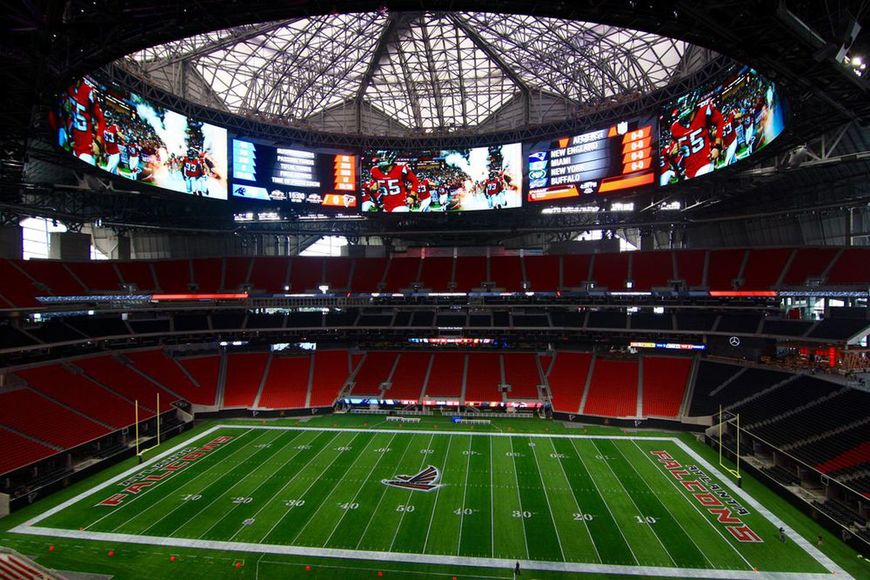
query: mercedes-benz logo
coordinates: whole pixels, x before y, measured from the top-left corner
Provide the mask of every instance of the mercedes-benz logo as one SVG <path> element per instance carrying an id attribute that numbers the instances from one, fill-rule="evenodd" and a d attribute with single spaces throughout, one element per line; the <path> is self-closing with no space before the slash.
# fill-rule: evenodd
<path id="1" fill-rule="evenodd" d="M 729 338 L 729 343 L 732 347 L 736 347 L 740 346 L 741 342 L 740 338 L 736 336 L 733 336 Z"/>

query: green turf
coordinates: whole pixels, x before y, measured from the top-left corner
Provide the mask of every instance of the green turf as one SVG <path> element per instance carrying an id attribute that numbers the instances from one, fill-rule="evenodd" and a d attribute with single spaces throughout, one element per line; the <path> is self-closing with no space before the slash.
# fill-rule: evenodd
<path id="1" fill-rule="evenodd" d="M 128 544 L 75 538 L 55 540 L 56 550 L 39 558 L 46 565 L 66 564 L 71 556 L 58 554 L 67 545 L 116 547 L 116 557 L 72 561 L 72 568 L 131 574 L 120 562 L 129 554 L 153 564 L 149 577 L 159 577 L 155 559 L 168 562 L 170 553 L 178 557 L 171 565 L 181 568 L 197 560 L 197 569 L 211 570 L 210 576 L 241 576 L 252 573 L 268 578 L 296 573 L 305 561 L 313 565 L 312 575 L 362 577 L 381 567 L 421 577 L 457 574 L 455 566 L 425 561 L 427 555 L 494 558 L 537 561 L 764 572 L 824 573 L 826 569 L 794 541 L 779 543 L 775 526 L 753 508 L 741 519 L 765 541 L 754 545 L 739 542 L 674 479 L 651 452 L 665 450 L 684 465 L 695 465 L 695 459 L 671 441 L 657 441 L 604 429 L 565 429 L 558 423 L 526 420 L 498 421 L 483 430 L 509 432 L 510 437 L 473 435 L 444 421 L 426 421 L 416 429 L 401 425 L 399 434 L 382 431 L 393 427 L 370 417 L 321 418 L 306 423 L 313 427 L 349 426 L 341 431 L 264 429 L 259 421 L 232 422 L 237 428 L 222 427 L 183 446 L 190 450 L 224 434 L 233 438 L 173 475 L 111 507 L 94 504 L 124 488 L 116 483 L 36 523 L 39 527 L 175 539 L 235 542 L 265 546 L 258 553 L 237 553 L 224 549 L 212 550 Z M 427 493 L 387 486 L 381 480 L 420 471 L 430 464 L 441 470 L 440 487 Z M 270 552 L 269 545 L 358 550 L 359 560 L 333 559 L 329 551 L 294 557 Z M 768 501 L 757 498 L 799 532 L 812 539 L 818 530 L 781 502 Z M 80 485 L 10 518 L 10 526 L 88 488 Z M 52 540 L 10 533 L 1 540 L 28 553 Z M 385 555 L 368 562 L 369 552 L 424 555 L 422 563 L 393 562 Z M 610 438 L 529 437 L 534 431 L 573 434 L 607 433 Z M 506 577 L 506 564 L 467 575 Z M 125 463 L 93 479 L 96 483 L 131 466 Z M 535 571 L 533 577 L 558 577 L 559 573 Z M 163 449 L 182 443 L 187 435 L 163 445 Z M 692 447 L 710 461 L 710 449 Z M 242 568 L 232 568 L 235 560 L 244 561 Z M 859 576 L 852 562 L 846 569 Z"/>

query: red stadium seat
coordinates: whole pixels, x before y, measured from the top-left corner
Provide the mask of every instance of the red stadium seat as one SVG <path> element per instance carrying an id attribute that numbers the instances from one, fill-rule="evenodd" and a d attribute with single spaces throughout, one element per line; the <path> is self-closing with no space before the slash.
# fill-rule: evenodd
<path id="1" fill-rule="evenodd" d="M 539 399 L 537 386 L 542 383 L 538 372 L 537 357 L 534 353 L 507 353 L 502 356 L 504 365 L 505 381 L 511 388 L 507 395 L 508 399 Z"/>
<path id="2" fill-rule="evenodd" d="M 420 279 L 422 286 L 436 292 L 446 292 L 450 289 L 453 279 L 453 273 L 454 259 L 450 257 L 423 258 Z"/>
<path id="3" fill-rule="evenodd" d="M 65 449 L 72 448 L 110 433 L 109 429 L 28 389 L 22 389 L 0 394 L 0 424 L 6 425 L 19 432 Z"/>
<path id="4" fill-rule="evenodd" d="M 157 279 L 159 288 L 165 293 L 188 293 L 190 290 L 190 260 L 161 260 L 153 263 L 154 269 Z"/>
<path id="5" fill-rule="evenodd" d="M 354 396 L 379 396 L 381 391 L 381 384 L 387 380 L 392 370 L 398 355 L 396 352 L 384 352 L 374 351 L 368 353 L 362 363 L 362 366 L 356 376 L 354 381 L 355 385 L 351 393 Z"/>
<path id="6" fill-rule="evenodd" d="M 594 259 L 592 277 L 597 289 L 602 287 L 612 290 L 624 290 L 626 287 L 626 281 L 628 278 L 628 269 L 630 254 L 626 252 L 622 253 L 610 254 L 595 254 Z"/>
<path id="7" fill-rule="evenodd" d="M 590 279 L 590 268 L 592 259 L 592 255 L 564 255 L 562 258 L 562 283 L 564 288 L 577 288 L 587 283 Z"/>
<path id="8" fill-rule="evenodd" d="M 561 261 L 559 256 L 526 256 L 524 259 L 527 279 L 530 285 L 530 290 L 538 292 L 554 292 L 560 289 L 560 264 Z"/>
<path id="9" fill-rule="evenodd" d="M 607 359 L 598 357 L 595 362 L 592 379 L 589 386 L 585 408 L 583 410 L 584 414 L 614 417 L 631 417 L 637 415 L 638 375 L 638 360 L 621 360 Z"/>
<path id="10" fill-rule="evenodd" d="M 233 353 L 227 355 L 227 362 L 223 404 L 223 408 L 250 408 L 254 406 L 254 402 L 261 383 L 269 355 L 265 353 Z"/>
<path id="11" fill-rule="evenodd" d="M 683 280 L 688 288 L 693 288 L 703 286 L 704 265 L 707 252 L 704 250 L 683 250 L 675 252 L 676 262 L 676 279 Z"/>
<path id="12" fill-rule="evenodd" d="M 673 270 L 673 253 L 669 251 L 654 251 L 652 252 L 631 252 L 631 267 L 632 289 L 648 291 L 654 288 L 669 288 L 669 281 L 676 279 Z"/>
<path id="13" fill-rule="evenodd" d="M 229 257 L 224 259 L 225 265 L 225 269 L 223 286 L 222 290 L 232 292 L 238 292 L 248 281 L 249 273 L 253 259 L 248 257 Z"/>
<path id="14" fill-rule="evenodd" d="M 223 271 L 223 261 L 219 258 L 201 258 L 192 260 L 193 277 L 192 281 L 197 285 L 198 292 L 203 293 L 215 293 L 221 291 L 221 282 Z"/>
<path id="15" fill-rule="evenodd" d="M 125 356 L 141 371 L 165 387 L 193 404 L 202 405 L 214 405 L 215 391 L 217 377 L 216 372 L 211 387 L 199 385 L 191 380 L 176 360 L 168 356 L 161 350 L 151 350 L 125 353 Z M 217 360 L 217 356 L 212 357 Z M 190 361 L 194 359 L 186 359 Z"/>
<path id="16" fill-rule="evenodd" d="M 494 282 L 496 288 L 503 289 L 509 292 L 520 292 L 524 290 L 523 267 L 523 259 L 519 256 L 493 256 L 489 258 L 490 266 L 490 281 Z"/>
<path id="17" fill-rule="evenodd" d="M 349 353 L 344 350 L 333 350 L 325 351 L 317 350 L 314 359 L 314 370 L 312 380 L 309 407 L 325 407 L 333 405 L 349 375 Z"/>
<path id="18" fill-rule="evenodd" d="M 692 363 L 692 358 L 662 357 L 650 357 L 643 357 L 643 415 L 672 418 L 677 417 L 688 385 Z"/>
<path id="19" fill-rule="evenodd" d="M 431 369 L 425 392 L 425 399 L 445 399 L 458 400 L 461 395 L 466 358 L 464 353 L 436 352 L 431 365 Z"/>
<path id="20" fill-rule="evenodd" d="M 775 248 L 771 249 L 755 249 L 749 250 L 749 256 L 742 276 L 743 282 L 741 289 L 750 290 L 769 290 L 775 287 L 793 250 L 782 248 Z"/>
<path id="21" fill-rule="evenodd" d="M 124 283 L 128 284 L 134 284 L 139 291 L 145 292 L 156 291 L 158 287 L 154 280 L 151 269 L 151 263 L 142 261 L 128 261 L 124 262 L 117 262 L 116 266 Z"/>
<path id="22" fill-rule="evenodd" d="M 283 356 L 273 355 L 268 375 L 266 379 L 258 406 L 259 408 L 274 409 L 287 409 L 304 408 L 309 388 L 310 367 L 311 355 L 295 356 Z"/>
<path id="23" fill-rule="evenodd" d="M 391 388 L 384 393 L 385 398 L 401 400 L 419 400 L 429 367 L 432 354 L 419 352 L 402 352 L 399 356 L 399 361 L 396 367 L 391 380 Z"/>
<path id="24" fill-rule="evenodd" d="M 465 402 L 502 402 L 502 394 L 499 390 L 499 386 L 502 382 L 500 355 L 493 353 L 468 353 L 468 366 L 466 377 Z"/>
<path id="25" fill-rule="evenodd" d="M 551 400 L 555 411 L 567 413 L 578 413 L 592 358 L 590 353 L 560 352 L 556 354 L 547 378 L 551 394 Z"/>

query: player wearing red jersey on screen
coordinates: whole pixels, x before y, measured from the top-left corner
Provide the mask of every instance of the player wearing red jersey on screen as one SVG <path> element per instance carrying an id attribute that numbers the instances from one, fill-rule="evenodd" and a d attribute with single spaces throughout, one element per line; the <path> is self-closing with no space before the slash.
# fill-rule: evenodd
<path id="1" fill-rule="evenodd" d="M 93 87 L 80 78 L 76 83 L 68 88 L 65 109 L 67 135 L 72 144 L 73 153 L 80 159 L 92 165 L 96 164 L 97 147 L 102 148 L 102 137 L 105 125 L 104 116 Z"/>
<path id="2" fill-rule="evenodd" d="M 126 147 L 128 168 L 131 174 L 130 178 L 135 179 L 140 170 L 139 166 L 140 154 L 140 148 L 136 142 L 132 141 L 126 144 Z"/>
<path id="3" fill-rule="evenodd" d="M 396 164 L 396 154 L 392 152 L 379 152 L 376 159 L 377 166 L 371 169 L 371 180 L 367 185 L 369 193 L 378 208 L 385 212 L 404 212 L 409 211 L 409 200 L 417 190 L 419 182 L 415 174 L 405 164 Z"/>
<path id="4" fill-rule="evenodd" d="M 503 178 L 497 171 L 490 171 L 487 179 L 484 184 L 484 193 L 487 203 L 489 209 L 493 208 L 500 209 L 504 203 L 504 187 L 505 183 Z"/>
<path id="5" fill-rule="evenodd" d="M 203 195 L 203 190 L 201 181 L 205 174 L 205 168 L 202 158 L 196 154 L 195 150 L 190 149 L 187 156 L 184 159 L 182 172 L 186 187 L 187 193 L 199 196 Z"/>
<path id="6" fill-rule="evenodd" d="M 428 178 L 423 178 L 419 183 L 416 190 L 416 195 L 418 207 L 420 212 L 428 212 L 432 201 L 432 184 Z"/>
<path id="7" fill-rule="evenodd" d="M 716 161 L 721 153 L 723 128 L 724 120 L 720 112 L 710 102 L 699 106 L 686 109 L 684 114 L 672 124 L 671 129 L 672 146 L 669 155 L 672 159 L 681 159 L 682 178 L 689 179 L 712 172 Z"/>
<path id="8" fill-rule="evenodd" d="M 104 152 L 106 160 L 105 170 L 113 174 L 117 175 L 120 158 L 120 152 L 119 143 L 122 138 L 117 124 L 112 123 L 105 127 L 102 133 L 102 139 L 104 146 Z"/>

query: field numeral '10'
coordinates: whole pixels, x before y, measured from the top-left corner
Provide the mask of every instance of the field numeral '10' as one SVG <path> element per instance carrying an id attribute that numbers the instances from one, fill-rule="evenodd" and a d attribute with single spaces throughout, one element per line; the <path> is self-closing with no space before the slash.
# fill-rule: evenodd
<path id="1" fill-rule="evenodd" d="M 657 518 L 650 516 L 643 516 L 637 515 L 639 516 L 635 516 L 637 524 L 657 524 Z"/>

